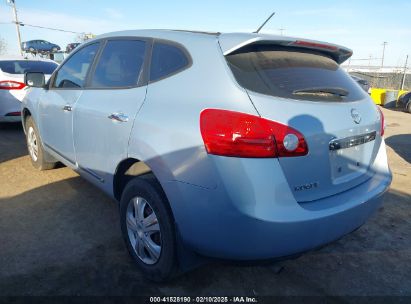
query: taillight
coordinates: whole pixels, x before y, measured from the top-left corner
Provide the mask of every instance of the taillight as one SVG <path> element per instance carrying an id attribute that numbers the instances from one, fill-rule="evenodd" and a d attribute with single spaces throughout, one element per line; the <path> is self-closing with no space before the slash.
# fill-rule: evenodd
<path id="1" fill-rule="evenodd" d="M 17 90 L 21 89 L 25 87 L 25 85 L 24 83 L 10 80 L 5 80 L 7 81 L 0 81 L 0 89 L 5 90 Z"/>
<path id="2" fill-rule="evenodd" d="M 384 115 L 380 108 L 377 105 L 377 108 L 380 114 L 380 135 L 383 136 L 385 131 L 385 122 Z"/>
<path id="3" fill-rule="evenodd" d="M 308 154 L 308 147 L 302 134 L 296 130 L 286 125 L 256 116 L 244 113 L 225 110 L 213 109 L 204 109 L 200 115 L 200 128 L 203 140 L 208 153 L 217 155 L 237 157 L 262 158 L 279 157 L 302 156 Z"/>
<path id="4" fill-rule="evenodd" d="M 6 114 L 5 116 L 21 116 L 21 112 L 20 111 L 18 112 L 11 112 Z"/>

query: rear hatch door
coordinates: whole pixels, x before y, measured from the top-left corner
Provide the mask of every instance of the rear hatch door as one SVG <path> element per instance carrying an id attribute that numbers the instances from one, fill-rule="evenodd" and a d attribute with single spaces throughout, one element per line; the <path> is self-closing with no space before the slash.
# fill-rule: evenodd
<path id="1" fill-rule="evenodd" d="M 294 44 L 296 40 L 269 43 L 265 39 L 263 43 L 256 41 L 237 48 L 233 47 L 225 55 L 228 63 L 238 83 L 246 89 L 253 104 L 262 117 L 293 127 L 303 134 L 308 145 L 308 155 L 304 156 L 279 158 L 280 164 L 297 201 L 306 202 L 323 198 L 349 189 L 369 179 L 373 173 L 370 166 L 375 159 L 381 141 L 380 130 L 380 117 L 376 107 L 367 95 L 337 63 L 351 51 L 331 45 L 311 42 Z"/>

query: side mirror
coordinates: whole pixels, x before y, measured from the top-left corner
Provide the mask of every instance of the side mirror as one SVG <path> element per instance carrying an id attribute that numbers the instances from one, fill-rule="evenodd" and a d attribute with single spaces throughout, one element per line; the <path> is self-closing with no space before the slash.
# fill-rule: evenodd
<path id="1" fill-rule="evenodd" d="M 44 87 L 45 85 L 45 77 L 44 73 L 38 72 L 26 72 L 24 78 L 24 82 L 27 86 L 32 87 Z"/>

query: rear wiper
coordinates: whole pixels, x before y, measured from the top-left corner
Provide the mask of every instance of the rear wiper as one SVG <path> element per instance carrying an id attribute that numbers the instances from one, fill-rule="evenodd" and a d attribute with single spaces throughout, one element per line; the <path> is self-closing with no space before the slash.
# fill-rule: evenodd
<path id="1" fill-rule="evenodd" d="M 330 95 L 336 95 L 341 97 L 346 96 L 350 93 L 346 90 L 342 88 L 336 87 L 308 87 L 310 88 L 305 88 L 292 91 L 294 95 L 321 95 L 325 96 Z"/>

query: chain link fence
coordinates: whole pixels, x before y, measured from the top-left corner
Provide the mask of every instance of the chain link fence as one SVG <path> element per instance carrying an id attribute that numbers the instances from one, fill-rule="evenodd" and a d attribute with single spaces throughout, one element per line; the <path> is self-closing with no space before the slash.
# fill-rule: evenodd
<path id="1" fill-rule="evenodd" d="M 382 88 L 396 90 L 401 90 L 403 79 L 404 83 L 403 89 L 411 92 L 411 70 L 407 69 L 405 74 L 404 71 L 404 67 L 386 67 L 382 68 L 378 67 L 362 66 L 342 66 L 349 74 L 357 76 L 364 79 L 368 81 L 371 87 L 376 88 Z"/>

